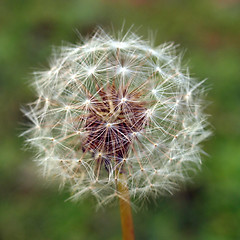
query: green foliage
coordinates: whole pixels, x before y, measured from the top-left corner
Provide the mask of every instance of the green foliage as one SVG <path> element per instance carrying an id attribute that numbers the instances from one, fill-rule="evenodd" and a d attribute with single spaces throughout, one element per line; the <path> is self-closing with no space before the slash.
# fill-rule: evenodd
<path id="1" fill-rule="evenodd" d="M 208 99 L 211 103 L 207 109 L 213 127 L 214 135 L 205 145 L 205 151 L 211 155 L 204 158 L 202 170 L 190 185 L 185 186 L 185 190 L 173 197 L 160 198 L 146 204 L 147 209 L 141 210 L 134 214 L 137 239 L 178 239 L 217 240 L 240 239 L 239 225 L 240 219 L 240 110 L 240 74 L 239 70 L 240 54 L 239 44 L 240 38 L 240 5 L 236 1 L 216 0 L 206 1 L 175 0 L 147 1 L 141 0 L 116 1 L 72 0 L 66 1 L 36 0 L 32 1 L 2 0 L 0 11 L 0 140 L 0 239 L 37 239 L 70 239 L 107 239 L 114 240 L 121 239 L 120 224 L 117 206 L 96 212 L 91 201 L 84 201 L 76 204 L 65 200 L 69 197 L 68 193 L 56 191 L 56 186 L 50 185 L 37 174 L 37 168 L 31 160 L 33 153 L 24 151 L 23 139 L 17 138 L 27 122 L 19 111 L 20 105 L 34 100 L 34 94 L 28 84 L 31 80 L 31 72 L 47 65 L 47 59 L 50 54 L 52 45 L 61 45 L 62 41 L 77 42 L 79 32 L 84 35 L 90 34 L 95 25 L 101 25 L 109 29 L 113 25 L 115 29 L 122 27 L 124 20 L 126 29 L 133 24 L 139 29 L 138 34 L 147 35 L 147 29 L 157 30 L 154 36 L 156 45 L 166 41 L 173 41 L 186 49 L 186 59 L 190 58 L 191 71 L 200 79 L 208 78 L 207 85 L 209 89 Z"/>

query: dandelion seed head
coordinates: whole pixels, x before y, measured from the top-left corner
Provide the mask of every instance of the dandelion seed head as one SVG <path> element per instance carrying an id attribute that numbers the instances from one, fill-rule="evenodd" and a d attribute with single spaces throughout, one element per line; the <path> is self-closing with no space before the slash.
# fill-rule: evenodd
<path id="1" fill-rule="evenodd" d="M 149 46 L 149 42 L 143 40 L 138 36 L 130 32 L 118 35 L 123 37 L 116 38 L 106 33 L 102 30 L 98 30 L 91 38 L 86 40 L 83 45 L 65 46 L 54 52 L 49 71 L 35 73 L 34 85 L 37 91 L 38 99 L 29 105 L 30 107 L 24 110 L 25 115 L 32 121 L 32 125 L 24 134 L 27 138 L 26 142 L 37 150 L 36 160 L 42 168 L 45 175 L 56 176 L 71 187 L 73 194 L 72 198 L 76 200 L 88 195 L 93 195 L 99 203 L 105 204 L 112 200 L 119 195 L 116 185 L 116 181 L 124 181 L 119 179 L 119 174 L 125 174 L 131 197 L 139 199 L 152 195 L 171 193 L 183 182 L 188 178 L 188 172 L 198 168 L 201 164 L 201 148 L 199 144 L 210 135 L 206 116 L 203 111 L 204 103 L 202 98 L 204 91 L 202 83 L 189 76 L 188 70 L 184 70 L 172 44 L 163 44 L 155 48 Z"/>

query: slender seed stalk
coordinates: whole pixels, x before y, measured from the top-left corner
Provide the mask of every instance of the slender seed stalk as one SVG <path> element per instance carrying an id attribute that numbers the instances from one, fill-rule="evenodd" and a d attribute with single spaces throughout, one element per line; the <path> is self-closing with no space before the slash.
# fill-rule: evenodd
<path id="1" fill-rule="evenodd" d="M 118 181 L 117 184 L 118 191 L 120 192 L 121 196 L 119 197 L 120 213 L 121 218 L 122 232 L 123 240 L 133 240 L 135 239 L 134 234 L 134 228 L 133 224 L 132 213 L 130 203 L 130 197 L 128 188 L 126 184 L 123 183 L 126 181 Z M 119 176 L 119 180 L 124 180 L 126 179 L 126 175 L 124 173 L 120 173 Z"/>

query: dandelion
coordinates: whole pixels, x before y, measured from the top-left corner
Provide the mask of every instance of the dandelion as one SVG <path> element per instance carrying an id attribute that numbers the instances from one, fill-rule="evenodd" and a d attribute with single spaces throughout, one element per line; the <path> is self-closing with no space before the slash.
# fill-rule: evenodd
<path id="1" fill-rule="evenodd" d="M 126 229 L 131 225 L 131 213 L 128 206 L 130 198 L 142 199 L 151 195 L 156 196 L 160 194 L 171 193 L 187 178 L 190 171 L 194 171 L 201 163 L 200 154 L 202 152 L 199 143 L 211 134 L 206 129 L 207 124 L 206 116 L 202 111 L 204 103 L 202 97 L 204 90 L 201 83 L 190 77 L 187 69 L 184 70 L 180 63 L 181 58 L 177 56 L 173 44 L 163 44 L 157 47 L 153 47 L 151 42 L 145 41 L 130 31 L 125 35 L 111 36 L 100 29 L 91 37 L 80 44 L 57 48 L 54 52 L 49 70 L 34 73 L 35 77 L 34 85 L 39 99 L 31 103 L 25 113 L 32 123 L 31 128 L 26 131 L 27 143 L 36 149 L 36 160 L 43 170 L 44 175 L 57 177 L 70 186 L 73 193 L 72 198 L 76 200 L 88 195 L 93 195 L 99 204 L 105 204 L 118 197 L 122 206 L 122 222 Z"/>

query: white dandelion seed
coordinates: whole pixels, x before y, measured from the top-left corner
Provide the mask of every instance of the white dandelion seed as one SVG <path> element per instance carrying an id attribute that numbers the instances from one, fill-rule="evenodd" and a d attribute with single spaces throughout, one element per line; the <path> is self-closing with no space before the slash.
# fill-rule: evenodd
<path id="1" fill-rule="evenodd" d="M 204 103 L 202 99 L 203 90 L 202 85 L 182 70 L 172 44 L 164 44 L 154 48 L 135 34 L 129 32 L 120 39 L 116 39 L 102 30 L 99 30 L 81 46 L 73 45 L 60 48 L 54 55 L 50 69 L 45 72 L 35 73 L 35 86 L 38 96 L 38 100 L 31 104 L 29 110 L 24 110 L 26 115 L 32 122 L 32 127 L 25 132 L 27 143 L 37 150 L 37 160 L 46 175 L 58 176 L 65 183 L 69 183 L 74 194 L 73 198 L 78 199 L 88 195 L 93 195 L 101 203 L 105 203 L 115 198 L 119 194 L 115 181 L 126 181 L 131 197 L 142 198 L 152 194 L 156 195 L 171 192 L 176 189 L 179 184 L 185 180 L 188 170 L 201 164 L 200 154 L 202 151 L 199 145 L 210 133 L 206 128 L 208 124 L 205 115 L 202 111 Z M 119 179 L 119 173 L 125 173 L 126 179 Z"/>

